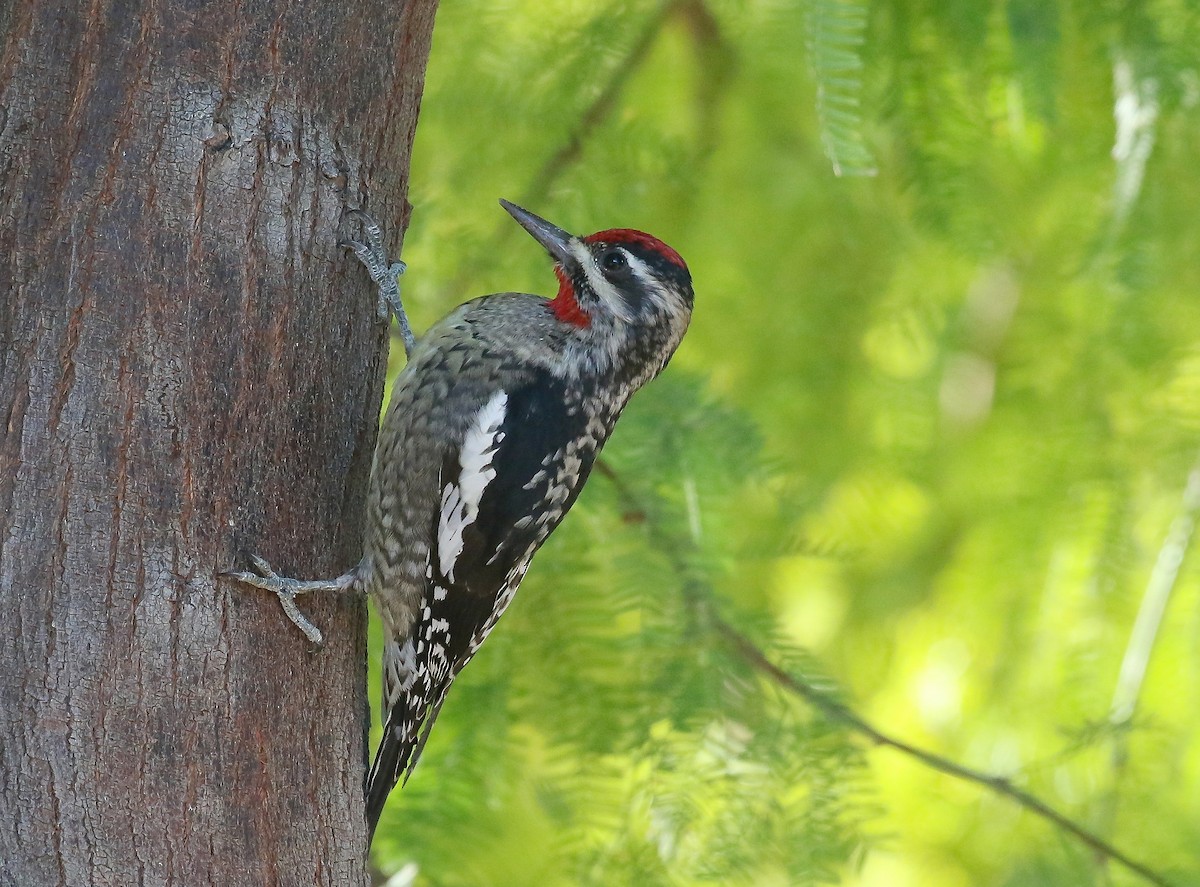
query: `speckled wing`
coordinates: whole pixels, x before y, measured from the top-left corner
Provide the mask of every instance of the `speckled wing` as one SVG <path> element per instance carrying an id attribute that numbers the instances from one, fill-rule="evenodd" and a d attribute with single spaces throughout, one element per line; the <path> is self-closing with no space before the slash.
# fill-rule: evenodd
<path id="1" fill-rule="evenodd" d="M 577 398 L 561 381 L 542 371 L 510 392 L 498 388 L 479 410 L 460 443 L 445 450 L 439 482 L 440 504 L 433 520 L 426 589 L 413 635 L 405 649 L 397 650 L 385 668 L 385 696 L 390 711 L 383 740 L 369 779 L 368 816 L 373 824 L 390 790 L 401 776 L 411 772 L 452 679 L 476 651 L 512 599 L 534 553 L 571 507 L 590 471 L 601 442 L 589 434 L 589 424 Z"/>

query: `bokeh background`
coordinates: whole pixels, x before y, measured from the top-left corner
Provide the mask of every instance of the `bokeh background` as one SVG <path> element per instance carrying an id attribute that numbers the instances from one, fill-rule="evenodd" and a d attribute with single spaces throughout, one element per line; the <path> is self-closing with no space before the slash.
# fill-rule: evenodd
<path id="1" fill-rule="evenodd" d="M 392 799 L 376 840 L 375 866 L 396 885 L 779 885 L 827 883 L 859 887 L 941 887 L 1148 883 L 1012 801 L 868 741 L 752 667 L 721 638 L 720 619 L 736 627 L 790 674 L 847 705 L 885 732 L 1020 786 L 1178 885 L 1200 884 L 1200 575 L 1189 549 L 1200 492 L 1200 7 L 1193 1 L 672 0 L 663 4 L 569 0 L 446 1 L 439 12 L 414 157 L 404 293 L 418 331 L 469 296 L 510 289 L 553 294 L 549 260 L 495 203 L 503 195 L 578 233 L 616 226 L 650 230 L 687 258 L 697 288 L 695 323 L 668 372 L 634 401 L 575 510 L 545 548 L 497 631 L 455 685 L 415 776 Z"/>

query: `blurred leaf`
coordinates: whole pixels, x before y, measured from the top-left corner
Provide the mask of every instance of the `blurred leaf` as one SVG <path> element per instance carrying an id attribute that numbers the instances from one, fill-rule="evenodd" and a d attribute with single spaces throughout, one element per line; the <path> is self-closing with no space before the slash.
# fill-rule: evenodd
<path id="1" fill-rule="evenodd" d="M 1184 885 L 1200 873 L 1200 579 L 1193 555 L 1181 564 L 1129 726 L 1115 731 L 1107 719 L 1129 633 L 1200 443 L 1200 216 L 1194 208 L 1200 188 L 1200 16 L 1192 2 L 1116 4 L 818 0 L 672 0 L 663 4 L 505 1 L 441 6 L 414 157 L 405 292 L 419 330 L 463 299 L 495 290 L 554 291 L 546 256 L 495 205 L 495 197 L 536 196 L 534 210 L 579 233 L 620 225 L 652 230 L 687 257 L 697 289 L 694 324 L 670 368 L 632 402 L 578 506 L 540 554 L 509 613 L 453 689 L 418 771 L 388 807 L 375 852 L 386 871 L 416 860 L 418 885 L 839 883 L 856 887 L 1137 883 L 1018 808 L 885 752 L 873 753 L 735 663 L 705 628 L 705 612 L 722 612 L 793 673 L 821 676 L 874 724 L 971 766 L 1011 778 Z M 830 167 L 878 171 L 873 177 L 835 177 Z"/>

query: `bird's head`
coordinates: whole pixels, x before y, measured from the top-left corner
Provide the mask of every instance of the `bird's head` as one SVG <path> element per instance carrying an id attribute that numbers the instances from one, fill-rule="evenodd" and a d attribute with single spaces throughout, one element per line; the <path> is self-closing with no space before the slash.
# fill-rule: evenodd
<path id="1" fill-rule="evenodd" d="M 501 204 L 556 260 L 555 272 L 560 284 L 557 296 L 546 304 L 558 320 L 578 329 L 584 336 L 591 331 L 597 338 L 608 337 L 662 353 L 656 373 L 671 355 L 686 330 L 693 307 L 693 287 L 688 267 L 678 252 L 652 235 L 633 229 L 607 229 L 581 238 L 510 202 L 501 199 Z"/>

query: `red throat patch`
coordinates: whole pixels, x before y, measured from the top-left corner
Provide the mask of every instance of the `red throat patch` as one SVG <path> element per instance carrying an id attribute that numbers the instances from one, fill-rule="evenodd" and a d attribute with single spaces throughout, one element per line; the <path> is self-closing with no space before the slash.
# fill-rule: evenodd
<path id="1" fill-rule="evenodd" d="M 549 307 L 559 321 L 581 328 L 587 328 L 590 324 L 590 318 L 578 303 L 574 286 L 561 267 L 556 265 L 554 269 L 555 274 L 559 281 L 559 290 L 557 296 L 549 302 Z"/>

